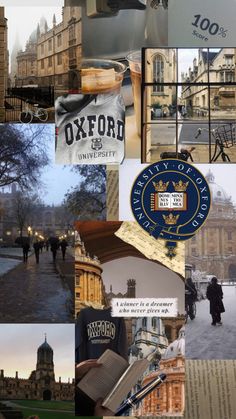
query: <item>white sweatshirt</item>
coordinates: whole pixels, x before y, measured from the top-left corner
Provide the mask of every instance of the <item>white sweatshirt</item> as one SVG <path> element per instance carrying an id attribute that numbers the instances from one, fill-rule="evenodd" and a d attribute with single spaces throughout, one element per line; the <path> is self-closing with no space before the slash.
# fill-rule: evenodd
<path id="1" fill-rule="evenodd" d="M 113 93 L 108 94 L 90 95 L 72 94 L 57 98 L 55 105 L 55 115 L 57 131 L 56 152 L 56 164 L 117 164 L 121 163 L 124 157 L 124 141 L 125 135 L 124 131 L 125 109 L 124 103 L 121 95 Z"/>

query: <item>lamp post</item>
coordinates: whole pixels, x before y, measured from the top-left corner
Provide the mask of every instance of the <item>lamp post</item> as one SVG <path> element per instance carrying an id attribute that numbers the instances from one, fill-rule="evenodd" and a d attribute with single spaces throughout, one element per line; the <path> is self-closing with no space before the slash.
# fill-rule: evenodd
<path id="1" fill-rule="evenodd" d="M 30 243 L 31 241 L 32 230 L 31 226 L 28 226 L 27 230 L 28 234 L 29 245 L 30 244 L 32 243 Z"/>

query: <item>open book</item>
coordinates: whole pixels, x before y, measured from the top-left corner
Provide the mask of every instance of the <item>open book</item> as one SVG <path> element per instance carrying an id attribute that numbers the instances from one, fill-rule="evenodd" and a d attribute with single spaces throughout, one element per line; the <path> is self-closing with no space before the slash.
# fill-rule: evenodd
<path id="1" fill-rule="evenodd" d="M 148 360 L 145 359 L 136 361 L 131 365 L 119 355 L 108 349 L 104 353 L 97 361 L 102 364 L 99 368 L 93 368 L 82 378 L 77 387 L 81 390 L 96 402 L 100 398 L 104 399 L 102 405 L 114 412 L 116 411 L 129 392 L 147 368 L 149 364 Z"/>
<path id="2" fill-rule="evenodd" d="M 160 210 L 173 209 L 177 209 L 181 211 L 187 210 L 187 196 L 185 192 L 171 192 L 173 193 L 166 192 L 162 193 L 158 193 L 152 194 L 151 202 L 152 210 Z"/>

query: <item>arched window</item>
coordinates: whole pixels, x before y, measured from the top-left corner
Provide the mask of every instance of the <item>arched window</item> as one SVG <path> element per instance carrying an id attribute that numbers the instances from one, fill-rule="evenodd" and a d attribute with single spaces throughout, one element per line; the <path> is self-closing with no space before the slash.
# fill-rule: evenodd
<path id="1" fill-rule="evenodd" d="M 152 328 L 155 329 L 157 328 L 157 319 L 156 318 L 152 318 Z"/>
<path id="2" fill-rule="evenodd" d="M 158 54 L 154 56 L 153 61 L 153 82 L 158 83 L 164 83 L 164 60 L 162 56 Z M 157 85 L 153 86 L 153 92 L 157 93 L 161 93 L 164 92 L 164 86 L 162 85 Z"/>

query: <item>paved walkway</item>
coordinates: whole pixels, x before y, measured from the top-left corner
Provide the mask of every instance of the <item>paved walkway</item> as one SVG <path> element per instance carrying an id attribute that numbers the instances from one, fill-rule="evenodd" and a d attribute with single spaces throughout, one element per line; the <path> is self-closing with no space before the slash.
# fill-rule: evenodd
<path id="1" fill-rule="evenodd" d="M 6 274 L 0 277 L 0 323 L 23 323 L 27 322 L 32 323 L 50 323 L 54 322 L 58 323 L 73 322 L 73 297 L 66 281 L 61 278 L 52 259 L 52 254 L 50 250 L 47 252 L 45 251 L 40 255 L 39 264 L 36 264 L 34 255 L 30 256 L 27 264 L 21 263 Z M 61 259 L 61 253 L 57 252 L 58 263 L 64 263 Z"/>
<path id="2" fill-rule="evenodd" d="M 196 317 L 192 322 L 189 318 L 186 327 L 186 358 L 195 359 L 235 359 L 236 355 L 236 286 L 223 286 L 225 313 L 222 314 L 222 318 L 223 326 L 211 326 L 211 317 L 209 313 L 209 300 L 202 300 L 201 302 L 197 302 L 197 313 Z"/>

